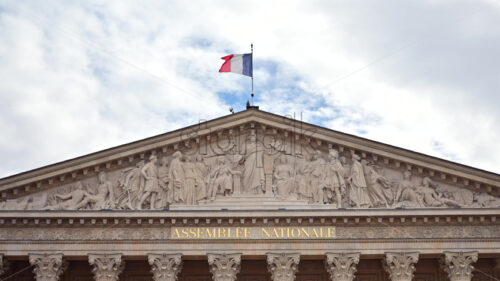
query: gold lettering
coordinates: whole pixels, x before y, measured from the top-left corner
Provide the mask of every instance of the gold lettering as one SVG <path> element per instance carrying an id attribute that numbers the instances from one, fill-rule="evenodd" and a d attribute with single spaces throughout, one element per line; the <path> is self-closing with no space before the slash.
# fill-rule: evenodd
<path id="1" fill-rule="evenodd" d="M 312 230 L 314 234 L 316 237 L 317 238 L 319 238 L 320 237 L 316 229 L 317 228 L 312 228 Z"/>
<path id="2" fill-rule="evenodd" d="M 216 229 L 214 228 L 212 228 L 212 233 L 209 228 L 206 228 L 206 236 L 209 238 L 216 238 Z"/>
<path id="3" fill-rule="evenodd" d="M 304 235 L 308 238 L 310 238 L 310 234 L 303 226 L 301 229 L 302 233 L 304 233 Z"/>
<path id="4" fill-rule="evenodd" d="M 262 228 L 262 233 L 263 233 L 268 237 L 266 238 L 271 238 L 271 236 L 269 232 L 266 232 L 268 231 L 264 228 Z"/>
<path id="5" fill-rule="evenodd" d="M 192 235 L 192 238 L 197 238 L 195 229 L 191 228 L 189 228 L 189 234 Z"/>
<path id="6" fill-rule="evenodd" d="M 187 229 L 184 228 L 180 231 L 184 234 L 184 238 L 187 238 L 185 239 L 189 238 L 189 235 Z"/>
<path id="7" fill-rule="evenodd" d="M 292 228 L 291 231 L 291 236 L 292 238 L 296 238 L 301 236 L 301 233 L 299 229 L 297 228 Z"/>
<path id="8" fill-rule="evenodd" d="M 280 236 L 278 230 L 275 228 L 273 228 L 273 232 L 275 236 L 275 238 L 280 238 Z"/>
<path id="9" fill-rule="evenodd" d="M 178 229 L 176 228 L 175 227 L 174 232 L 176 236 L 176 238 L 180 239 L 181 237 Z"/>
<path id="10" fill-rule="evenodd" d="M 328 228 L 328 238 L 334 238 L 335 236 L 335 228 Z"/>
<path id="11" fill-rule="evenodd" d="M 246 226 L 244 229 L 244 238 L 249 238 L 249 230 Z"/>

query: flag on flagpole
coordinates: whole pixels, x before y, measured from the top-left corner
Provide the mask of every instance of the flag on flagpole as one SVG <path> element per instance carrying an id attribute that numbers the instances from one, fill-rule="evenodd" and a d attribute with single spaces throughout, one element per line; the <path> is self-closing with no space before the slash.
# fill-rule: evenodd
<path id="1" fill-rule="evenodd" d="M 220 69 L 219 72 L 230 72 L 248 76 L 253 77 L 252 52 L 248 54 L 233 54 L 220 58 L 225 60 Z"/>

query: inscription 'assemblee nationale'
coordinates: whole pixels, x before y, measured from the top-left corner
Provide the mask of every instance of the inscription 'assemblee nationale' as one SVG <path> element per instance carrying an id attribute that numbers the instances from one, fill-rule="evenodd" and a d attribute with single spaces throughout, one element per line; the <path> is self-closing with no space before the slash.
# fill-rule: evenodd
<path id="1" fill-rule="evenodd" d="M 171 232 L 171 239 L 331 239 L 336 237 L 335 227 L 174 227 Z"/>

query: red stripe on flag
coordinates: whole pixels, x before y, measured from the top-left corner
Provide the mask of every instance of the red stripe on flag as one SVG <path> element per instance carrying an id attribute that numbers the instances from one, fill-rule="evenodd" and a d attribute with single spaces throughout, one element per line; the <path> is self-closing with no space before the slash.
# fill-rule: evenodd
<path id="1" fill-rule="evenodd" d="M 225 61 L 221 67 L 219 71 L 220 72 L 231 72 L 231 59 L 232 59 L 234 55 L 233 54 L 220 58 L 224 60 L 226 60 Z"/>

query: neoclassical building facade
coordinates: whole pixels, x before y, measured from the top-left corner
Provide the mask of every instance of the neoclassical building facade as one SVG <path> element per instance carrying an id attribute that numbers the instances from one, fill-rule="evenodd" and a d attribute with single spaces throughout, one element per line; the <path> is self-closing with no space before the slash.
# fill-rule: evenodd
<path id="1" fill-rule="evenodd" d="M 500 175 L 309 124 L 251 108 L 244 111 L 153 137 L 0 179 L 0 280 L 32 280 L 113 281 L 117 280 L 194 281 L 323 281 L 496 280 L 500 279 Z"/>

